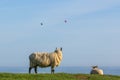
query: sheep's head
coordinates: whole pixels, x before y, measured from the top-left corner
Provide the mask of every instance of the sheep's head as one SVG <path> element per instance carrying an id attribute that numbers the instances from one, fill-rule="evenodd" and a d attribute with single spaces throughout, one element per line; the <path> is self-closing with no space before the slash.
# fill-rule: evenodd
<path id="1" fill-rule="evenodd" d="M 98 68 L 98 66 L 92 66 L 93 69 Z"/>
<path id="2" fill-rule="evenodd" d="M 62 53 L 62 48 L 56 48 L 55 52 L 58 53 Z"/>

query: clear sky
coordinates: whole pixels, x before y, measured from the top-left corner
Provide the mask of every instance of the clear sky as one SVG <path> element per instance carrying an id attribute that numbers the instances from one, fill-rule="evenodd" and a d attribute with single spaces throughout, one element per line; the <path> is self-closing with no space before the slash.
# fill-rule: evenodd
<path id="1" fill-rule="evenodd" d="M 103 66 L 120 66 L 120 62 L 119 64 L 120 58 L 120 0 L 0 0 L 0 66 L 27 66 L 29 65 L 29 61 L 28 56 L 33 52 L 52 52 L 54 51 L 56 47 L 62 47 L 63 49 L 63 60 L 61 64 L 61 66 L 90 66 L 94 65 Z M 42 21 L 43 25 L 41 26 L 40 24 Z M 67 20 L 67 23 L 64 22 L 64 20 Z"/>

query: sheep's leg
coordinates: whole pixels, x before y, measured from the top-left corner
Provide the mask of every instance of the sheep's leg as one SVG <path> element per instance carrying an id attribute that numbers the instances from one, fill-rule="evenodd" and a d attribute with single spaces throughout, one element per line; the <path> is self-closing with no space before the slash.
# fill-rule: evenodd
<path id="1" fill-rule="evenodd" d="M 37 66 L 35 66 L 34 68 L 36 75 L 37 73 Z"/>
<path id="2" fill-rule="evenodd" d="M 55 71 L 53 66 L 52 68 L 51 66 L 51 74 L 54 74 L 54 70 Z"/>
<path id="3" fill-rule="evenodd" d="M 32 67 L 29 67 L 29 75 L 31 72 Z"/>

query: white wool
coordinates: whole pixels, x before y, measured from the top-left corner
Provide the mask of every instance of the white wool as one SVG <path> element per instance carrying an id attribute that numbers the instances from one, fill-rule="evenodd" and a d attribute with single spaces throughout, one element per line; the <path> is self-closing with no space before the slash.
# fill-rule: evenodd
<path id="1" fill-rule="evenodd" d="M 29 57 L 30 61 L 30 67 L 38 66 L 41 67 L 49 67 L 50 66 L 55 67 L 59 65 L 60 65 L 62 58 L 62 51 L 59 50 L 56 52 L 49 53 L 45 52 L 36 52 L 32 53 Z"/>
<path id="2" fill-rule="evenodd" d="M 104 74 L 102 69 L 97 68 L 93 68 L 90 73 L 92 74 L 96 74 L 103 75 Z"/>
<path id="3" fill-rule="evenodd" d="M 103 71 L 104 70 L 100 69 L 98 71 L 100 75 L 103 75 Z"/>

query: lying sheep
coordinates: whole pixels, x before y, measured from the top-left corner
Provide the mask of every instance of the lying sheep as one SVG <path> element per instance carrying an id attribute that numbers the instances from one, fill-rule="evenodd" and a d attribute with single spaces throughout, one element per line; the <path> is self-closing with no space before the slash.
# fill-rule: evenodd
<path id="1" fill-rule="evenodd" d="M 30 62 L 29 73 L 31 73 L 31 69 L 34 68 L 35 72 L 36 74 L 37 72 L 37 68 L 38 66 L 42 68 L 47 67 L 49 67 L 50 65 L 51 69 L 51 74 L 54 73 L 54 68 L 60 65 L 62 58 L 62 48 L 56 48 L 56 50 L 55 51 L 50 53 L 44 52 L 36 52 L 32 53 L 29 57 Z"/>
<path id="2" fill-rule="evenodd" d="M 90 74 L 96 74 L 103 75 L 103 70 L 98 68 L 98 66 L 92 66 L 92 70 L 91 70 Z"/>

